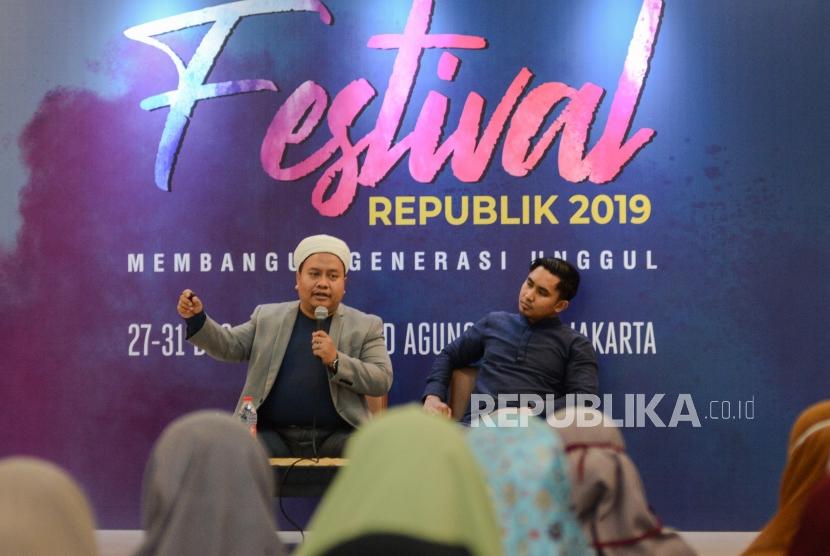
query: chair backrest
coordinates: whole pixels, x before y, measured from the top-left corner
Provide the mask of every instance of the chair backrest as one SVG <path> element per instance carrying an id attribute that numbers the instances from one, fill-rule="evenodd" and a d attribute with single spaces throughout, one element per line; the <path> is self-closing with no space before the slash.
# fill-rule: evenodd
<path id="1" fill-rule="evenodd" d="M 449 389 L 449 404 L 451 411 L 452 419 L 457 420 L 462 419 L 470 402 L 470 397 L 476 382 L 477 369 L 472 367 L 466 367 L 453 370 Z"/>
<path id="2" fill-rule="evenodd" d="M 477 373 L 477 369 L 472 367 L 467 367 L 453 370 L 449 390 L 449 405 L 451 409 L 451 415 L 454 420 L 459 420 L 463 417 L 470 402 L 470 396 L 474 387 Z M 384 412 L 388 406 L 388 394 L 381 396 L 365 396 L 369 411 L 374 417 Z"/>
<path id="3" fill-rule="evenodd" d="M 367 402 L 368 408 L 370 413 L 375 416 L 380 414 L 384 412 L 388 406 L 388 394 L 384 394 L 386 395 L 376 397 L 374 396 L 365 396 Z"/>

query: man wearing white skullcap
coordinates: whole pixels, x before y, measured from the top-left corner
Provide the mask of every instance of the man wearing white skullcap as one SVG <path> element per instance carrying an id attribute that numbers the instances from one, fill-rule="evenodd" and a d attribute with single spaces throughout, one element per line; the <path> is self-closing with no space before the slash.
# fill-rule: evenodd
<path id="1" fill-rule="evenodd" d="M 187 322 L 188 340 L 215 358 L 224 361 L 249 361 L 247 377 L 237 408 L 241 407 L 244 397 L 251 396 L 258 412 L 258 432 L 273 456 L 322 457 L 339 457 L 349 433 L 369 418 L 366 396 L 382 396 L 388 392 L 392 381 L 392 367 L 385 345 L 381 319 L 342 304 L 351 251 L 343 240 L 329 235 L 313 235 L 300 241 L 293 253 L 298 300 L 257 306 L 248 322 L 229 329 L 224 328 L 206 314 L 201 299 L 190 289 L 183 290 L 176 309 Z"/>

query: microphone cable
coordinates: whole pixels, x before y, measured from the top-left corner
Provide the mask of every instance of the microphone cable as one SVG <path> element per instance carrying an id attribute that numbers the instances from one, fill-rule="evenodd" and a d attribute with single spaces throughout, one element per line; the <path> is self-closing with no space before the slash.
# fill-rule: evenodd
<path id="1" fill-rule="evenodd" d="M 298 457 L 286 470 L 282 478 L 280 486 L 280 491 L 286 486 L 289 474 L 301 461 L 309 461 L 315 463 L 319 463 L 319 458 L 313 457 Z M 303 528 L 290 517 L 285 509 L 283 502 L 283 496 L 279 496 L 279 505 L 280 511 L 283 516 L 296 531 L 300 533 L 301 537 L 301 543 L 305 541 L 305 536 Z"/>

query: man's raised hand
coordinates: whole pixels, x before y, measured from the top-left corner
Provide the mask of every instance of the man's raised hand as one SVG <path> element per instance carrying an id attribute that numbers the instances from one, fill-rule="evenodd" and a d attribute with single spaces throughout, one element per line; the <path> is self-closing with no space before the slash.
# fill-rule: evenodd
<path id="1" fill-rule="evenodd" d="M 181 317 L 186 319 L 194 316 L 200 313 L 205 309 L 201 301 L 191 289 L 185 289 L 180 296 L 177 305 L 177 311 Z"/>

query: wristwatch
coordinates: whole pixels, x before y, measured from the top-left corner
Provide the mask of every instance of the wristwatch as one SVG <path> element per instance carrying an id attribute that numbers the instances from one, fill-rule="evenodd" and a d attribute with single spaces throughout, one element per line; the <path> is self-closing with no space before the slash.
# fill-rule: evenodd
<path id="1" fill-rule="evenodd" d="M 339 357 L 336 357 L 329 366 L 329 368 L 332 373 L 333 374 L 337 374 L 339 361 Z"/>

